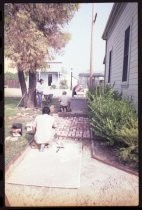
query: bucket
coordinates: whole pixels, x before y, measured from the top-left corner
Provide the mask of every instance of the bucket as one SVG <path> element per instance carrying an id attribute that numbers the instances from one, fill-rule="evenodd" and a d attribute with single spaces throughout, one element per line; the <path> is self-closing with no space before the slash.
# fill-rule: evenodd
<path id="1" fill-rule="evenodd" d="M 12 125 L 11 131 L 12 135 L 13 136 L 22 136 L 22 124 L 20 123 L 15 123 L 13 124 Z"/>

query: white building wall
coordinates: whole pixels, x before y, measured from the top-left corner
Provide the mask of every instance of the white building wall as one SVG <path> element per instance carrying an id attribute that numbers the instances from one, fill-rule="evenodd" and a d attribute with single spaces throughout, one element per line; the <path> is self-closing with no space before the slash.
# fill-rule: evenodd
<path id="1" fill-rule="evenodd" d="M 56 85 L 57 88 L 59 84 L 57 83 L 59 83 L 58 79 L 59 81 L 58 74 L 53 74 L 52 72 L 52 85 Z"/>
<path id="2" fill-rule="evenodd" d="M 114 88 L 122 92 L 124 96 L 131 96 L 133 97 L 136 108 L 137 110 L 138 102 L 138 4 L 136 3 L 128 3 L 125 8 L 115 26 L 113 30 L 110 34 L 107 41 L 106 63 L 106 73 L 105 82 L 106 84 L 108 80 L 109 58 L 109 53 L 111 49 L 112 51 L 112 60 L 111 75 L 110 82 L 111 86 L 115 81 L 115 85 Z M 129 57 L 128 76 L 128 81 L 127 85 L 123 85 L 122 83 L 123 61 L 124 47 L 125 31 L 129 26 L 129 24 L 131 28 L 130 31 L 130 41 L 129 45 L 130 49 Z"/>

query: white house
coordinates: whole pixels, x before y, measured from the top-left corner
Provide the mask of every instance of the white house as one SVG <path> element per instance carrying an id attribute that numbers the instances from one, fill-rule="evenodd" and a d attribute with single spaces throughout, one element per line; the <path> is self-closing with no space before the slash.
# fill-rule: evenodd
<path id="1" fill-rule="evenodd" d="M 102 37 L 106 42 L 106 51 L 104 65 L 105 63 L 105 84 L 109 84 L 111 85 L 115 84 L 114 88 L 123 94 L 124 97 L 129 97 L 133 98 L 136 109 L 138 109 L 138 2 L 123 2 L 121 3 L 114 3 L 114 4 L 109 17 L 104 31 Z"/>
<path id="2" fill-rule="evenodd" d="M 37 70 L 37 80 L 42 78 L 43 79 L 46 86 L 47 87 L 51 87 L 49 86 L 55 85 L 57 89 L 58 88 L 60 87 L 60 83 L 62 80 L 66 80 L 67 81 L 67 85 L 69 89 L 71 85 L 71 80 L 72 82 L 72 86 L 76 85 L 77 83 L 77 79 L 72 76 L 71 71 L 66 71 L 64 72 L 62 71 L 63 67 L 63 63 L 59 61 L 48 61 L 47 64 L 48 64 L 46 69 L 44 70 L 40 70 L 42 69 Z"/>
<path id="3" fill-rule="evenodd" d="M 52 62 L 48 62 L 48 65 L 46 70 L 45 71 L 41 70 L 42 69 L 37 70 L 37 79 L 41 79 L 42 78 L 45 82 L 48 85 L 46 86 L 56 85 L 54 86 L 59 87 L 61 76 L 62 78 L 61 68 L 62 70 L 62 62 L 54 61 L 50 61 Z"/>

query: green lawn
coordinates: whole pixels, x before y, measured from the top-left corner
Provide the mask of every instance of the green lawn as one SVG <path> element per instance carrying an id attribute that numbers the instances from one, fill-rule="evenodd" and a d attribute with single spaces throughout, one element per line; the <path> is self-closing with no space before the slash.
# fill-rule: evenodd
<path id="1" fill-rule="evenodd" d="M 26 138 L 25 133 L 24 131 L 22 137 L 19 137 L 17 141 L 14 141 L 6 140 L 6 137 L 12 136 L 10 132 L 12 124 L 17 122 L 18 123 L 22 123 L 23 126 L 24 120 L 21 118 L 23 117 L 19 118 L 18 114 L 22 113 L 21 112 L 21 110 L 16 107 L 20 99 L 21 98 L 17 98 L 7 97 L 9 98 L 5 98 L 5 133 L 5 166 L 8 163 L 23 150 L 24 150 L 26 146 L 28 143 L 28 138 Z"/>
<path id="2" fill-rule="evenodd" d="M 5 97 L 5 164 L 6 166 L 9 162 L 10 161 L 21 152 L 23 151 L 33 137 L 33 135 L 29 134 L 26 133 L 26 131 L 25 126 L 27 122 L 32 122 L 38 114 L 41 114 L 41 110 L 37 109 L 26 109 L 22 107 L 17 108 L 17 105 L 20 100 L 20 98 L 9 97 Z M 7 140 L 7 137 L 11 136 L 10 130 L 11 132 L 11 127 L 13 123 L 22 123 L 22 130 L 23 132 L 21 137 L 20 138 L 19 136 L 17 141 L 13 141 Z M 57 112 L 59 108 L 59 103 L 57 99 L 53 99 L 51 103 L 49 104 L 48 105 L 51 109 L 52 112 Z M 47 105 L 45 102 L 46 101 L 43 101 L 43 105 Z M 53 109 L 52 110 L 53 104 L 55 108 Z"/>

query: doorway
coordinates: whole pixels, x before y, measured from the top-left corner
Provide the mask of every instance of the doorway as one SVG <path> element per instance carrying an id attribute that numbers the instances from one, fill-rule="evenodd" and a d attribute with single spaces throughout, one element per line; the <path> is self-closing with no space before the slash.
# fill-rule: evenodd
<path id="1" fill-rule="evenodd" d="M 48 86 L 51 86 L 52 82 L 52 74 L 48 74 Z"/>

